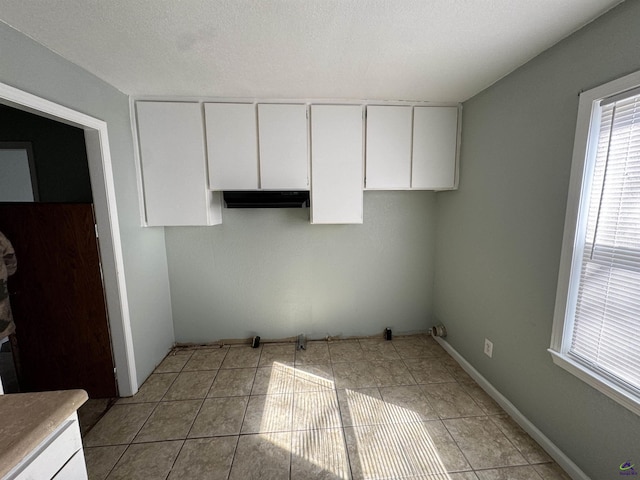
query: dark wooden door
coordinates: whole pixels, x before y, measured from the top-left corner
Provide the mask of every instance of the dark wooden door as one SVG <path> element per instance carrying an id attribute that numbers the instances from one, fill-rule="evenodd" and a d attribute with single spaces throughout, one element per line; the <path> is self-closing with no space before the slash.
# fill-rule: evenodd
<path id="1" fill-rule="evenodd" d="M 26 204 L 0 204 L 0 229 L 13 244 L 18 262 L 17 274 L 9 278 L 10 299 L 16 327 L 19 363 L 19 378 L 22 391 L 37 391 L 79 388 L 85 389 L 91 398 L 116 397 L 116 387 L 109 329 L 103 288 L 92 204 L 58 204 L 30 203 Z"/>

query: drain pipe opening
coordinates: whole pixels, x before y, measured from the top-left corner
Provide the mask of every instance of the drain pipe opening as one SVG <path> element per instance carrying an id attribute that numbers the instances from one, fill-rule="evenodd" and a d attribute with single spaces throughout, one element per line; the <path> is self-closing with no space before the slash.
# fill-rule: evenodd
<path id="1" fill-rule="evenodd" d="M 438 325 L 431 328 L 431 335 L 434 337 L 445 337 L 447 336 L 447 332 L 445 327 L 441 324 Z"/>

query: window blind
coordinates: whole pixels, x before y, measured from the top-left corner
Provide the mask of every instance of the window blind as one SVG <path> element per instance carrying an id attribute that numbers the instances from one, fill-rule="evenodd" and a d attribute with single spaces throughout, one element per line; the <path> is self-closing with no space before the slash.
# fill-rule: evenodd
<path id="1" fill-rule="evenodd" d="M 601 121 L 596 155 L 587 209 L 586 235 L 583 239 L 583 250 L 572 338 L 569 354 L 599 371 L 623 386 L 640 393 L 640 95 L 636 90 L 624 98 L 615 97 L 615 101 L 601 102 Z"/>

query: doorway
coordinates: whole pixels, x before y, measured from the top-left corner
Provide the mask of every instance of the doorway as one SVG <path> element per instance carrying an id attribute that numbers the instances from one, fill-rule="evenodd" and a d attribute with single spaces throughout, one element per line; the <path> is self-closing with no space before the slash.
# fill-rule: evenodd
<path id="1" fill-rule="evenodd" d="M 11 346 L 11 355 L 0 353 L 0 365 L 5 393 L 84 388 L 91 398 L 113 397 L 117 395 L 97 244 L 84 132 L 80 129 L 0 104 L 0 228 L 13 244 L 20 266 L 18 272 L 8 280 L 16 332 L 9 343 L 2 344 L 5 351 Z"/>
<path id="2" fill-rule="evenodd" d="M 89 171 L 94 203 L 97 228 L 100 233 L 100 256 L 102 260 L 103 280 L 111 333 L 111 343 L 117 374 L 117 383 L 120 396 L 129 396 L 135 394 L 138 388 L 127 298 L 122 249 L 110 152 L 107 126 L 105 122 L 7 85 L 0 83 L 0 103 L 69 125 L 81 128 L 84 133 Z"/>
<path id="3" fill-rule="evenodd" d="M 5 187 L 0 198 L 0 228 L 12 243 L 21 268 L 8 281 L 16 332 L 11 341 L 12 356 L 1 355 L 1 369 L 8 374 L 9 383 L 2 385 L 7 393 L 84 388 L 91 398 L 115 397 L 117 393 L 102 281 L 84 133 L 81 129 L 0 104 L 0 170 Z M 13 365 L 6 365 L 13 356 Z"/>

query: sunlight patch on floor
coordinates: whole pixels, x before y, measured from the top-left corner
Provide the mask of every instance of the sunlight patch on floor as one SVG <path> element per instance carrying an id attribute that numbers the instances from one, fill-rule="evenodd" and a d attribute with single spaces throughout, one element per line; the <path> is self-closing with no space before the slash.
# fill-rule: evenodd
<path id="1" fill-rule="evenodd" d="M 446 480 L 450 478 L 428 429 L 428 422 L 423 422 L 419 414 L 413 411 L 353 390 L 346 389 L 346 403 L 341 406 L 347 409 L 355 427 L 347 427 L 346 444 L 334 382 L 317 374 L 277 362 L 273 362 L 268 391 L 262 414 L 260 432 L 272 432 L 282 429 L 283 418 L 286 414 L 283 391 L 296 392 L 291 414 L 293 423 L 290 428 L 294 433 L 291 444 L 279 444 L 284 442 L 267 433 L 260 434 L 275 444 L 340 479 L 350 479 L 347 451 L 354 469 L 359 468 L 363 478 L 386 478 L 421 475 L 433 475 L 439 479 Z M 270 391 L 280 393 L 271 395 Z"/>

